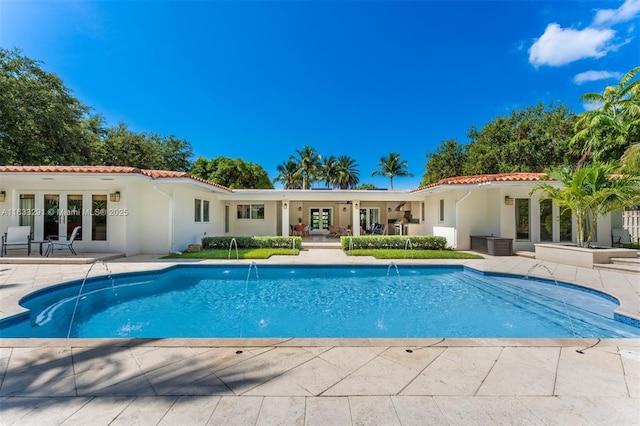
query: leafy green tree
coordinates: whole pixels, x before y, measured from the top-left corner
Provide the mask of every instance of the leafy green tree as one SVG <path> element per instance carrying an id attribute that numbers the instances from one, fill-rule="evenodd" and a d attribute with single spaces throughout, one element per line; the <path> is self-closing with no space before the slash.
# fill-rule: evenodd
<path id="1" fill-rule="evenodd" d="M 179 139 L 172 135 L 161 137 L 154 135 L 152 140 L 155 140 L 158 147 L 160 162 L 157 167 L 164 170 L 181 171 L 188 171 L 191 167 L 190 159 L 193 154 L 191 143 L 185 140 Z"/>
<path id="2" fill-rule="evenodd" d="M 571 142 L 573 146 L 577 146 L 583 154 L 580 164 L 590 158 L 597 161 L 620 160 L 624 152 L 634 144 L 640 142 L 640 80 L 634 80 L 640 71 L 640 66 L 634 68 L 622 77 L 616 86 L 607 86 L 602 93 L 584 93 L 579 100 L 599 106 L 593 110 L 581 113 L 575 125 L 576 133 Z"/>
<path id="3" fill-rule="evenodd" d="M 577 161 L 580 156 L 568 150 L 569 142 L 574 134 L 575 115 L 568 109 L 560 105 L 554 107 L 540 104 L 521 110 L 513 110 L 509 116 L 497 118 L 488 123 L 479 131 L 472 125 L 467 136 L 472 140 L 465 147 L 466 160 L 462 170 L 462 175 L 471 175 L 516 172 L 541 172 L 552 167 Z"/>
<path id="4" fill-rule="evenodd" d="M 562 183 L 562 188 L 546 182 L 538 184 L 531 193 L 541 191 L 541 200 L 550 199 L 562 209 L 569 209 L 576 218 L 576 233 L 578 247 L 589 247 L 598 219 L 611 212 L 631 206 L 637 206 L 640 202 L 640 177 L 628 175 L 614 175 L 614 171 L 620 167 L 616 163 L 591 163 L 574 170 L 565 166 L 554 169 L 548 173 L 550 177 Z"/>
<path id="5" fill-rule="evenodd" d="M 194 163 L 190 171 L 191 175 L 225 186 L 232 189 L 273 189 L 273 185 L 266 172 L 260 165 L 239 159 L 233 159 L 225 157 L 219 157 L 209 160 L 200 157 Z"/>
<path id="6" fill-rule="evenodd" d="M 90 150 L 87 139 L 83 137 L 82 123 L 89 109 L 73 96 L 57 75 L 43 70 L 40 62 L 24 57 L 18 49 L 8 50 L 0 48 L 0 164 L 21 165 L 55 165 L 62 164 L 73 165 L 85 163 L 85 156 Z"/>
<path id="7" fill-rule="evenodd" d="M 279 182 L 283 184 L 284 189 L 302 189 L 302 176 L 298 173 L 299 167 L 297 163 L 291 160 L 282 163 L 275 168 L 279 174 L 274 180 L 274 182 Z"/>
<path id="8" fill-rule="evenodd" d="M 421 185 L 427 185 L 448 177 L 461 176 L 463 172 L 463 167 L 467 160 L 464 148 L 465 147 L 454 139 L 450 139 L 442 142 L 437 148 L 435 153 L 426 153 L 427 161 L 425 167 L 426 171 L 423 175 Z"/>
<path id="9" fill-rule="evenodd" d="M 122 166 L 135 167 L 143 169 L 158 169 L 161 162 L 160 153 L 158 147 L 158 143 L 148 138 L 143 134 L 130 131 L 125 123 L 120 122 L 117 126 L 107 129 L 105 137 L 103 142 L 105 155 L 103 165 Z"/>
<path id="10" fill-rule="evenodd" d="M 390 180 L 390 189 L 393 190 L 393 177 L 403 177 L 412 176 L 414 175 L 407 170 L 408 164 L 406 160 L 400 160 L 400 154 L 391 152 L 387 157 L 381 157 L 380 161 L 378 164 L 379 169 L 372 172 L 372 176 L 379 175 L 388 177 Z"/>
<path id="11" fill-rule="evenodd" d="M 376 189 L 376 187 L 374 184 L 370 183 L 364 183 L 366 184 L 361 184 L 356 186 L 354 189 L 359 190 L 363 190 Z"/>
<path id="12" fill-rule="evenodd" d="M 319 169 L 321 165 L 321 155 L 316 152 L 315 148 L 306 145 L 300 150 L 296 150 L 297 156 L 292 156 L 289 158 L 298 164 L 298 172 L 302 178 L 302 189 L 310 189 L 312 182 L 316 181 L 318 177 Z"/>

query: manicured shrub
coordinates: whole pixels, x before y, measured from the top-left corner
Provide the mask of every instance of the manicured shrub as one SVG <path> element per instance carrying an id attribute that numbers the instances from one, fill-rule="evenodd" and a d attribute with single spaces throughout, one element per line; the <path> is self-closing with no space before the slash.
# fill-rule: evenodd
<path id="1" fill-rule="evenodd" d="M 341 236 L 341 246 L 344 250 L 353 249 L 400 249 L 411 248 L 414 250 L 446 250 L 446 238 L 438 236 L 402 236 L 398 235 L 386 236 L 375 236 L 368 235 L 364 236 L 355 236 L 351 237 L 345 236 Z"/>
<path id="2" fill-rule="evenodd" d="M 201 242 L 203 249 L 229 249 L 231 245 L 231 241 L 235 238 L 236 243 L 238 248 L 292 248 L 292 243 L 294 244 L 294 248 L 301 249 L 302 243 L 302 238 L 295 236 L 239 236 L 235 237 L 219 236 L 210 236 L 208 237 L 204 237 Z"/>

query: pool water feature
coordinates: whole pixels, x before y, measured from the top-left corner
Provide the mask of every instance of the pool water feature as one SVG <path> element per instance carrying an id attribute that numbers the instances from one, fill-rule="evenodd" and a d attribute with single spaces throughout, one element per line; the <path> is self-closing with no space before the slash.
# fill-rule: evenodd
<path id="1" fill-rule="evenodd" d="M 613 338 L 618 337 L 640 337 L 640 328 L 616 320 L 613 312 L 618 306 L 614 298 L 597 292 L 554 281 L 496 274 L 484 274 L 464 266 L 355 266 L 345 265 L 313 266 L 260 265 L 259 278 L 257 265 L 246 265 L 179 265 L 157 272 L 113 275 L 116 291 L 112 291 L 112 284 L 107 278 L 88 278 L 78 301 L 80 281 L 62 284 L 38 291 L 24 297 L 20 302 L 29 312 L 0 321 L 0 337 L 65 337 L 77 301 L 70 337 L 86 338 L 257 337 L 341 337 L 346 338 L 445 337 L 544 338 L 579 337 Z M 564 302 L 572 314 L 570 319 L 564 314 Z"/>

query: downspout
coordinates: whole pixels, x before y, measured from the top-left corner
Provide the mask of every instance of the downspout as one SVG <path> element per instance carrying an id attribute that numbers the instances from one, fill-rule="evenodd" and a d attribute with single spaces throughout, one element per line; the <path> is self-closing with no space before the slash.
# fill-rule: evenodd
<path id="1" fill-rule="evenodd" d="M 455 206 L 455 216 L 456 220 L 455 235 L 455 241 L 454 248 L 458 248 L 458 239 L 459 217 L 459 204 L 463 201 L 469 196 L 471 195 L 471 189 L 469 188 L 466 193 L 463 197 L 456 201 Z"/>
<path id="2" fill-rule="evenodd" d="M 169 230 L 169 249 L 170 253 L 174 253 L 174 200 L 172 196 L 158 188 L 156 183 L 152 182 L 153 187 L 155 190 L 169 198 L 170 203 Z"/>

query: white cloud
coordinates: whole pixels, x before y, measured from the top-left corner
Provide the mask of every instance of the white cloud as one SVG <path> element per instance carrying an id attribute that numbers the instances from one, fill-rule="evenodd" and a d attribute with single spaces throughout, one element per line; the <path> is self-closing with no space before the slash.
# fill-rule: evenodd
<path id="1" fill-rule="evenodd" d="M 589 71 L 583 72 L 576 75 L 573 79 L 575 84 L 580 85 L 584 83 L 589 82 L 608 79 L 613 78 L 617 80 L 621 78 L 622 74 L 618 72 L 600 71 L 591 70 Z"/>
<path id="2" fill-rule="evenodd" d="M 589 58 L 599 58 L 605 56 L 612 47 L 610 43 L 615 35 L 615 31 L 608 29 L 587 28 L 582 30 L 568 29 L 563 29 L 558 23 L 553 23 L 548 25 L 543 35 L 535 41 L 529 50 L 529 62 L 537 67 L 542 65 L 559 66 L 573 62 L 580 59 Z"/>
<path id="3" fill-rule="evenodd" d="M 552 23 L 547 26 L 543 35 L 537 38 L 529 50 L 529 62 L 536 67 L 543 65 L 560 66 L 585 58 L 600 58 L 630 42 L 632 37 L 622 41 L 614 40 L 616 33 L 611 27 L 617 24 L 631 21 L 640 15 L 640 0 L 626 0 L 618 9 L 601 9 L 596 11 L 592 24 L 586 28 L 580 30 L 568 28 L 564 29 L 557 23 Z M 631 35 L 634 24 L 630 23 L 626 33 Z"/>
<path id="4" fill-rule="evenodd" d="M 615 24 L 632 20 L 640 13 L 640 0 L 626 0 L 618 9 L 608 9 L 598 10 L 594 18 L 593 23 L 594 26 L 610 26 Z"/>

